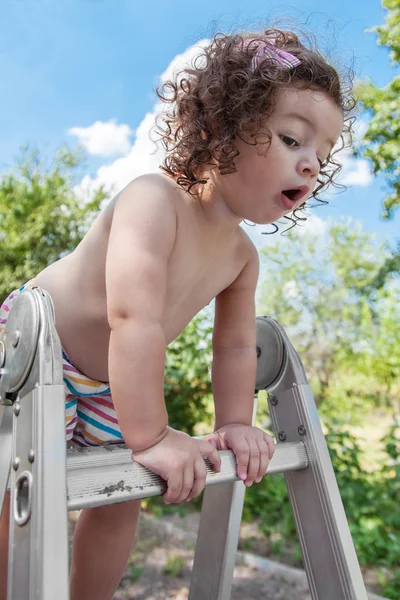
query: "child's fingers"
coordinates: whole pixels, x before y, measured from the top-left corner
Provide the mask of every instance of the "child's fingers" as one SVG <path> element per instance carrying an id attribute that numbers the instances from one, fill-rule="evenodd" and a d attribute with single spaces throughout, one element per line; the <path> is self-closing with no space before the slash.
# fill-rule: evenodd
<path id="1" fill-rule="evenodd" d="M 235 455 L 236 453 L 237 473 L 239 478 L 244 481 L 247 479 L 248 467 L 249 462 L 250 454 L 249 446 L 246 439 L 242 439 L 240 442 L 235 445 L 234 449 Z"/>
<path id="2" fill-rule="evenodd" d="M 269 457 L 271 460 L 275 451 L 275 444 L 273 438 L 269 435 L 265 433 L 263 433 L 264 438 L 264 442 L 267 444 L 269 452 Z"/>
<path id="3" fill-rule="evenodd" d="M 189 463 L 185 467 L 183 473 L 182 487 L 179 495 L 175 502 L 181 502 L 187 499 L 193 487 L 194 481 L 194 465 Z"/>
<path id="4" fill-rule="evenodd" d="M 204 441 L 206 441 L 211 444 L 217 449 L 218 449 L 218 444 L 217 440 L 214 436 L 214 434 L 211 434 L 209 438 L 208 436 Z"/>
<path id="5" fill-rule="evenodd" d="M 247 470 L 247 477 L 245 482 L 246 486 L 250 487 L 254 481 L 258 476 L 260 469 L 260 450 L 256 440 L 257 439 L 251 438 L 247 440 L 249 451 L 249 460 Z"/>
<path id="6" fill-rule="evenodd" d="M 206 483 L 206 479 L 207 471 L 206 466 L 202 457 L 198 457 L 195 462 L 194 467 L 194 481 L 192 489 L 189 494 L 187 498 L 188 503 L 192 498 L 198 497 L 204 488 Z"/>
<path id="7" fill-rule="evenodd" d="M 209 442 L 204 440 L 200 440 L 199 445 L 200 454 L 204 457 L 207 457 L 211 463 L 214 471 L 219 472 L 221 467 L 221 460 L 220 455 L 216 448 Z"/>
<path id="8" fill-rule="evenodd" d="M 183 481 L 183 474 L 181 470 L 177 468 L 170 476 L 167 481 L 167 490 L 163 497 L 164 502 L 168 504 L 176 502 L 180 495 L 182 489 Z"/>
<path id="9" fill-rule="evenodd" d="M 256 482 L 259 483 L 265 474 L 269 464 L 270 460 L 270 453 L 268 444 L 263 440 L 259 441 L 258 439 L 258 443 L 260 455 L 260 466 L 258 474 L 256 478 Z"/>

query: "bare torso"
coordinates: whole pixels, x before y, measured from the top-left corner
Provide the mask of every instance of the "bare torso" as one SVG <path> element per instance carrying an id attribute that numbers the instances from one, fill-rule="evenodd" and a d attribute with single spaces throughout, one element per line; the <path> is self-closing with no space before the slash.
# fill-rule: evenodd
<path id="1" fill-rule="evenodd" d="M 56 326 L 63 347 L 77 368 L 92 379 L 100 381 L 108 381 L 108 351 L 110 332 L 107 316 L 105 269 L 108 242 L 117 196 L 100 214 L 87 234 L 75 251 L 44 269 L 35 279 L 36 284 L 50 293 L 55 306 Z M 168 345 L 176 338 L 195 315 L 236 279 L 248 257 L 249 240 L 240 228 L 229 236 L 218 236 L 201 215 L 201 209 L 196 201 L 165 176 L 160 175 L 160 182 L 173 197 L 176 207 L 178 227 L 176 240 L 168 265 L 168 284 L 165 310 L 162 324 Z"/>

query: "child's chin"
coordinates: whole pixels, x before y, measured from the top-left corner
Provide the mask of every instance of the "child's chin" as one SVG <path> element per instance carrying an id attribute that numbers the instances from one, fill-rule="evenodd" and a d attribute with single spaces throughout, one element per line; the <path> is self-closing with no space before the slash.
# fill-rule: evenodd
<path id="1" fill-rule="evenodd" d="M 287 214 L 292 211 L 287 211 L 283 212 L 282 210 L 278 211 L 274 211 L 274 214 L 271 214 L 259 220 L 255 220 L 251 221 L 258 225 L 267 225 L 271 224 L 275 222 Z"/>

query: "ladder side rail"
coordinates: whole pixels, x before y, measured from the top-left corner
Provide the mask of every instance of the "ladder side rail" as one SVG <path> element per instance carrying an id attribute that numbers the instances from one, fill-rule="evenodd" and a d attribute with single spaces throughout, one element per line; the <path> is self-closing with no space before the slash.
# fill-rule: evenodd
<path id="1" fill-rule="evenodd" d="M 303 471 L 284 473 L 303 556 L 304 564 L 313 600 L 367 600 L 367 595 L 336 479 L 312 391 L 308 383 L 304 367 L 282 326 L 270 317 L 257 317 L 257 348 L 258 360 L 256 382 L 257 389 L 267 389 L 268 401 L 278 448 L 281 443 L 294 442 L 301 440 L 305 443 L 309 459 L 309 467 Z"/>
<path id="2" fill-rule="evenodd" d="M 294 384 L 288 389 L 276 388 L 273 396 L 269 395 L 269 403 L 276 436 L 287 441 L 297 441 L 302 439 L 306 445 L 310 462 L 309 469 L 300 472 L 284 474 L 286 481 L 311 592 L 313 600 L 367 600 L 367 595 L 360 568 L 333 468 L 312 392 L 309 384 Z"/>
<path id="3" fill-rule="evenodd" d="M 14 408 L 12 456 L 13 467 L 11 471 L 9 544 L 7 587 L 7 600 L 18 600 L 29 597 L 29 591 L 31 587 L 31 572 L 30 563 L 32 551 L 31 545 L 32 535 L 31 505 L 32 497 L 32 480 L 31 465 L 28 460 L 28 453 L 23 451 L 24 446 L 31 446 L 32 432 L 31 420 L 32 416 L 31 392 L 24 399 L 24 410 L 20 414 L 20 402 L 15 403 Z"/>
<path id="4" fill-rule="evenodd" d="M 336 479 L 311 389 L 309 385 L 305 384 L 281 391 L 276 389 L 273 402 L 269 401 L 276 434 L 288 440 L 304 439 L 310 460 L 309 468 L 305 471 L 285 474 L 287 485 L 312 596 L 313 600 L 367 600 L 367 595 Z"/>
<path id="5" fill-rule="evenodd" d="M 31 560 L 31 568 L 32 578 L 35 583 L 35 593 L 34 600 L 62 600 L 69 598 L 68 551 L 68 527 L 66 465 L 65 393 L 64 385 L 40 386 L 36 392 L 36 405 L 34 429 L 34 445 L 37 450 L 34 463 L 36 467 L 34 472 L 35 492 L 33 541 L 35 540 L 36 551 Z"/>
<path id="6" fill-rule="evenodd" d="M 189 600 L 203 600 L 207 598 L 214 600 L 229 600 L 231 596 L 232 581 L 238 543 L 245 491 L 245 485 L 241 480 L 234 483 L 226 483 L 206 488 L 203 499 L 198 535 L 196 546 L 189 593 Z"/>
<path id="7" fill-rule="evenodd" d="M 0 445 L 1 449 L 0 456 L 0 517 L 1 517 L 7 489 L 9 480 L 11 476 L 10 471 L 13 437 L 12 433 L 13 429 L 13 410 L 12 406 L 4 406 L 0 406 Z"/>
<path id="8" fill-rule="evenodd" d="M 2 383 L 3 388 L 13 393 L 13 445 L 11 479 L 10 533 L 7 600 L 69 600 L 68 563 L 68 528 L 66 504 L 65 394 L 62 379 L 62 358 L 60 342 L 54 326 L 54 312 L 50 296 L 39 288 L 27 289 L 14 302 L 6 325 L 7 335 L 19 340 L 14 349 L 7 347 L 6 364 L 6 375 Z"/>

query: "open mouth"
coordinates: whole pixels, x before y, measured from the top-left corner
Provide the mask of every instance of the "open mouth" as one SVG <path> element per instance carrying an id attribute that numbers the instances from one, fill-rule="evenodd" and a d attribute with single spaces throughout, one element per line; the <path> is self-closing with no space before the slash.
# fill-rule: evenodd
<path id="1" fill-rule="evenodd" d="M 304 195 L 304 190 L 303 190 L 299 188 L 294 188 L 296 189 L 291 189 L 282 191 L 282 194 L 286 196 L 290 201 L 295 202 Z"/>

